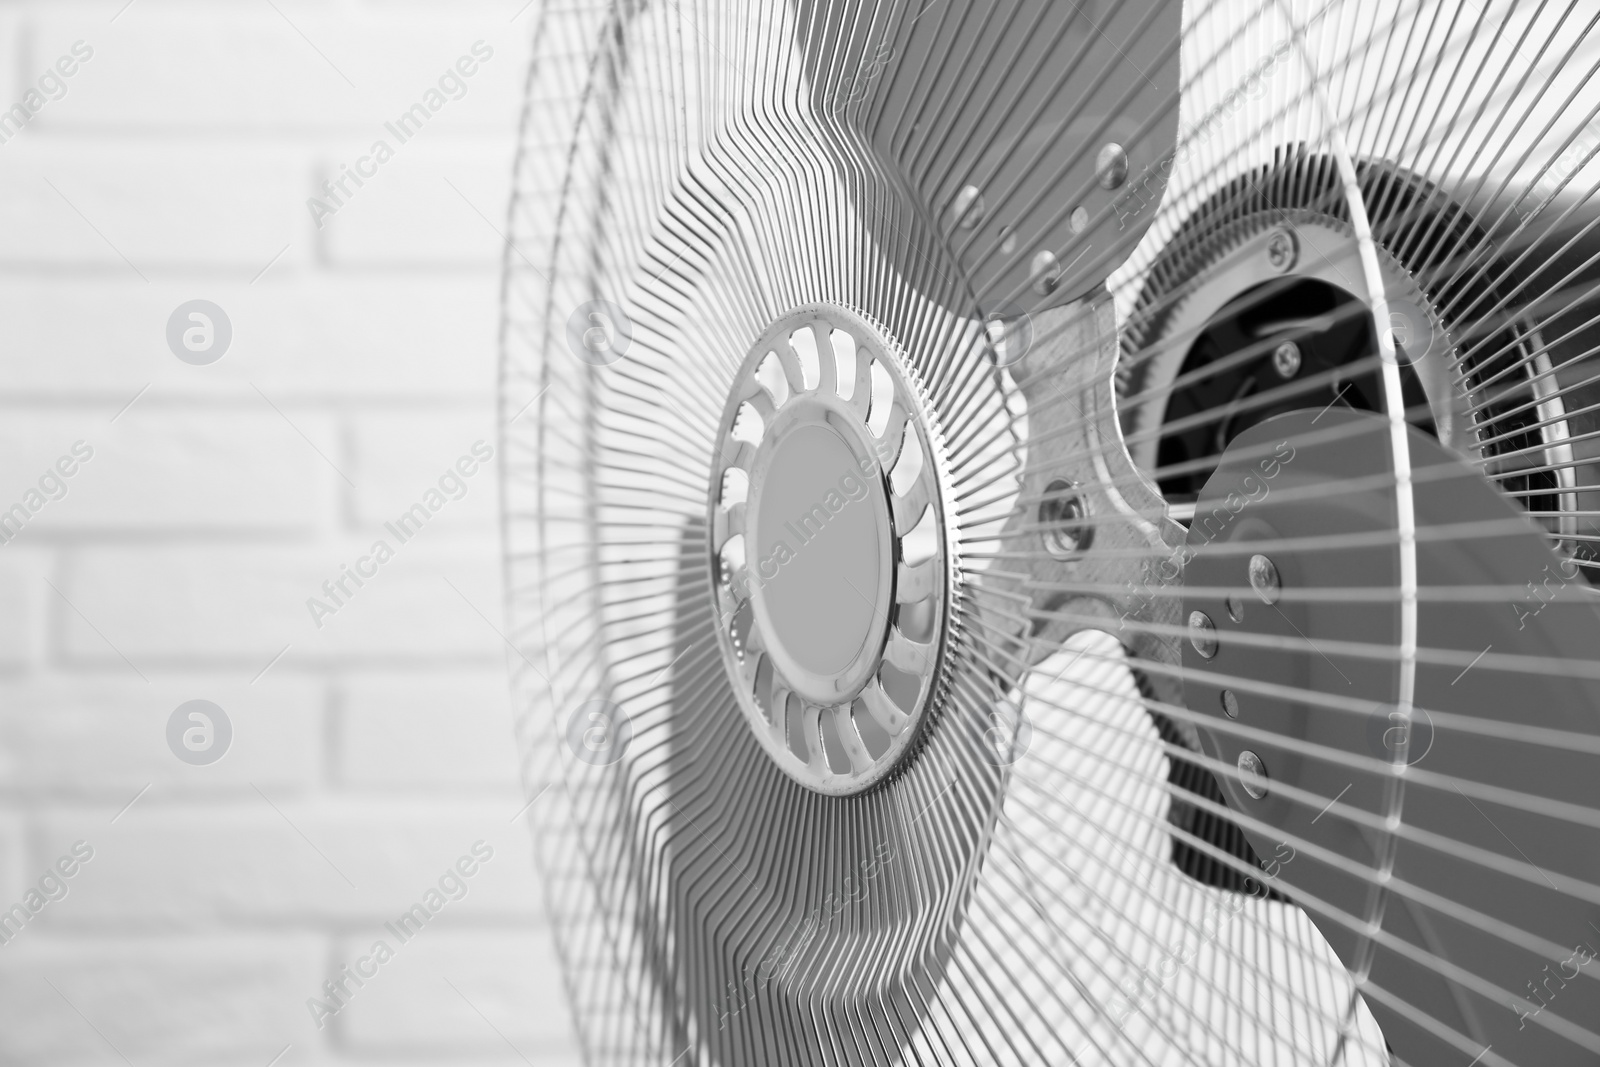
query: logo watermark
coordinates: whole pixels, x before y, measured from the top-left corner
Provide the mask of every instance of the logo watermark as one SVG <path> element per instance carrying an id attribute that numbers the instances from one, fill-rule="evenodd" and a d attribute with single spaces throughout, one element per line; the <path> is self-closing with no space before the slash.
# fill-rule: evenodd
<path id="1" fill-rule="evenodd" d="M 324 999 L 307 997 L 306 1007 L 318 1029 L 324 1028 L 328 1019 L 342 1011 L 366 983 L 378 975 L 380 968 L 394 958 L 399 947 L 409 942 L 449 903 L 464 899 L 470 891 L 469 880 L 495 855 L 492 847 L 480 838 L 438 878 L 435 886 L 427 887 L 420 899 L 393 921 L 384 923 L 384 929 L 394 937 L 396 944 L 392 947 L 385 938 L 376 940 L 366 954 L 345 965 L 323 984 Z"/>
<path id="2" fill-rule="evenodd" d="M 1566 185 L 1574 173 L 1592 161 L 1600 147 L 1600 141 L 1586 128 L 1548 165 L 1516 205 L 1517 212 L 1524 219 L 1543 210 L 1543 202 L 1551 199 Z M 1530 202 L 1534 204 L 1533 208 L 1527 207 Z"/>
<path id="3" fill-rule="evenodd" d="M 827 110 L 836 117 L 851 104 L 865 99 L 870 88 L 882 74 L 893 54 L 893 47 L 883 42 L 857 70 L 854 76 L 839 86 Z"/>
<path id="4" fill-rule="evenodd" d="M 1557 998 L 1568 982 L 1578 977 L 1582 969 L 1592 962 L 1596 955 L 1595 951 L 1587 942 L 1575 945 L 1573 954 L 1556 965 L 1555 973 L 1550 973 L 1551 965 L 1545 964 L 1541 973 L 1542 977 L 1537 987 L 1531 978 L 1526 984 L 1533 1001 L 1540 1005 L 1531 1011 L 1526 1008 L 1526 1002 L 1520 1007 L 1516 1002 L 1509 1005 L 1519 1018 L 1519 1031 L 1525 1028 L 1527 1020 L 1537 1016 Z M 1600 928 L 1589 922 L 1590 927 L 1599 932 Z M 1551 981 L 1557 982 L 1556 988 L 1551 989 Z M 1570 965 L 1571 973 L 1566 972 Z"/>
<path id="5" fill-rule="evenodd" d="M 783 533 L 789 536 L 776 538 L 768 555 L 758 560 L 748 560 L 743 574 L 734 578 L 734 594 L 740 599 L 748 599 L 752 588 L 764 588 L 775 580 L 782 567 L 797 558 L 799 550 L 819 536 L 828 524 L 849 506 L 865 499 L 869 494 L 869 487 L 881 478 L 881 467 L 872 457 L 866 457 L 856 461 L 860 474 L 848 469 L 836 480 L 835 487 L 824 494 L 822 499 L 802 509 L 796 516 L 783 524 Z"/>
<path id="6" fill-rule="evenodd" d="M 1156 964 L 1140 969 L 1137 975 L 1124 979 L 1120 986 L 1123 1003 L 1112 1008 L 1113 1021 L 1120 1030 L 1130 1016 L 1138 1014 L 1159 992 L 1165 984 L 1196 959 L 1203 945 L 1216 941 L 1227 921 L 1242 911 L 1249 899 L 1267 897 L 1269 890 L 1265 883 L 1251 877 L 1245 880 L 1245 892 L 1214 898 L 1199 923 L 1200 937 L 1177 952 L 1167 951 Z M 1281 872 L 1297 855 L 1296 850 L 1285 841 L 1276 845 L 1274 859 L 1261 861 L 1261 866 L 1267 881 L 1275 880 Z"/>
<path id="7" fill-rule="evenodd" d="M 1190 536 L 1198 529 L 1203 538 L 1203 545 L 1195 546 L 1186 541 L 1171 552 L 1156 568 L 1156 578 L 1162 585 L 1154 590 L 1148 580 L 1126 582 L 1127 606 L 1120 614 L 1119 628 L 1125 629 L 1131 616 L 1150 612 L 1159 596 L 1172 596 L 1171 584 L 1180 579 L 1187 564 L 1202 547 L 1216 540 L 1247 507 L 1263 502 L 1270 494 L 1271 483 L 1296 456 L 1296 449 L 1285 440 L 1276 445 L 1272 454 L 1257 464 L 1256 472 L 1245 475 L 1241 487 L 1244 492 L 1232 491 L 1205 516 L 1197 511 L 1191 521 Z"/>
<path id="8" fill-rule="evenodd" d="M 402 146 L 418 134 L 431 118 L 442 110 L 450 100 L 459 100 L 468 94 L 468 80 L 494 55 L 493 48 L 480 39 L 471 44 L 470 55 L 462 55 L 438 77 L 436 87 L 429 87 L 418 102 L 414 103 L 394 121 L 384 123 L 384 129 L 396 140 L 396 148 L 381 138 L 374 141 L 366 154 L 357 158 L 353 166 L 340 163 L 338 176 L 322 181 L 322 197 L 309 198 L 306 203 L 312 219 L 320 231 L 328 218 L 342 210 L 370 178 L 376 177 L 380 167 L 395 157 L 397 146 Z"/>
<path id="9" fill-rule="evenodd" d="M 592 366 L 607 366 L 621 359 L 626 353 L 632 338 L 632 322 L 620 306 L 603 299 L 594 299 L 579 305 L 568 318 L 566 329 L 569 350 L 580 360 Z"/>
<path id="10" fill-rule="evenodd" d="M 71 45 L 69 53 L 61 56 L 37 80 L 37 88 L 29 87 L 19 100 L 8 109 L 0 112 L 0 143 L 5 143 L 21 132 L 22 128 L 49 103 L 63 98 L 68 92 L 67 79 L 75 75 L 82 63 L 86 63 L 94 54 L 93 47 L 80 39 Z"/>
<path id="11" fill-rule="evenodd" d="M 738 1015 L 760 988 L 764 988 L 848 907 L 864 898 L 867 887 L 895 857 L 893 846 L 883 842 L 875 849 L 872 858 L 859 861 L 861 869 L 859 877 L 845 877 L 840 894 L 831 893 L 786 937 L 765 954 L 760 962 L 747 975 L 742 983 L 729 982 L 723 999 L 730 1007 L 722 1012 L 718 1030 L 725 1029 L 728 1021 Z"/>
<path id="12" fill-rule="evenodd" d="M 1031 317 L 1024 311 L 1012 305 L 1007 305 L 986 314 L 984 322 L 985 333 L 996 367 L 1011 367 L 1020 362 L 1031 349 L 1034 338 Z"/>
<path id="13" fill-rule="evenodd" d="M 1004 767 L 1013 765 L 1030 749 L 1033 736 L 1033 728 L 1020 703 L 1003 699 L 994 702 L 989 709 L 989 725 L 983 733 L 983 743 L 980 747 L 980 756 L 986 762 L 994 766 Z"/>
<path id="14" fill-rule="evenodd" d="M 224 709 L 210 701 L 195 698 L 180 705 L 169 716 L 165 732 L 168 747 L 178 759 L 191 765 L 200 766 L 208 765 L 221 759 L 230 747 L 233 734 L 231 722 Z"/>
<path id="15" fill-rule="evenodd" d="M 618 704 L 595 697 L 582 703 L 569 714 L 565 732 L 566 745 L 577 759 L 590 765 L 605 766 L 617 762 L 625 755 L 632 738 L 631 719 Z"/>
<path id="16" fill-rule="evenodd" d="M 67 480 L 77 473 L 81 465 L 93 457 L 94 449 L 84 441 L 80 440 L 73 443 L 68 454 L 61 455 L 37 480 L 37 488 L 31 487 L 24 491 L 19 501 L 0 513 L 0 544 L 9 544 L 22 530 L 29 520 L 51 502 L 62 499 L 68 494 L 69 486 Z"/>
<path id="17" fill-rule="evenodd" d="M 1433 320 L 1414 304 L 1407 301 L 1391 301 L 1388 306 L 1390 324 L 1389 332 L 1399 364 L 1416 365 L 1432 353 L 1435 337 Z"/>
<path id="18" fill-rule="evenodd" d="M 231 344 L 232 331 L 230 318 L 220 306 L 208 300 L 196 299 L 181 304 L 170 314 L 166 327 L 166 337 L 169 348 L 177 358 L 186 363 L 199 366 L 208 365 L 221 359 Z"/>
<path id="19" fill-rule="evenodd" d="M 94 850 L 86 841 L 80 840 L 71 845 L 70 854 L 63 854 L 43 874 L 36 885 L 28 888 L 21 901 L 0 912 L 0 945 L 7 945 L 49 905 L 65 898 L 71 889 L 68 883 L 94 855 Z"/>
<path id="20" fill-rule="evenodd" d="M 470 478 L 494 457 L 494 448 L 481 439 L 473 443 L 468 454 L 463 454 L 437 478 L 435 486 L 428 487 L 419 500 L 392 522 L 385 522 L 384 527 L 398 545 L 403 545 L 416 536 L 430 519 L 440 513 L 449 502 L 462 499 L 468 492 Z M 380 568 L 396 556 L 397 548 L 384 539 L 379 539 L 352 564 L 341 564 L 339 573 L 322 584 L 323 597 L 309 596 L 305 602 L 313 624 L 320 631 L 326 618 L 336 614 L 351 601 L 364 585 L 379 574 Z"/>
<path id="21" fill-rule="evenodd" d="M 1572 559 L 1563 559 L 1556 566 L 1556 572 L 1552 573 L 1550 564 L 1546 564 L 1542 570 L 1543 577 L 1536 585 L 1532 580 L 1526 583 L 1527 591 L 1521 600 L 1511 605 L 1519 623 L 1519 631 L 1525 628 L 1528 619 L 1537 617 L 1561 590 L 1578 578 L 1581 569 Z"/>
<path id="22" fill-rule="evenodd" d="M 1408 723 L 1396 708 L 1380 706 L 1368 713 L 1365 732 L 1368 749 L 1375 756 L 1391 764 L 1402 745 L 1406 747 L 1405 765 L 1410 766 L 1421 761 L 1431 750 L 1435 734 L 1433 722 L 1427 710 L 1416 706 Z"/>

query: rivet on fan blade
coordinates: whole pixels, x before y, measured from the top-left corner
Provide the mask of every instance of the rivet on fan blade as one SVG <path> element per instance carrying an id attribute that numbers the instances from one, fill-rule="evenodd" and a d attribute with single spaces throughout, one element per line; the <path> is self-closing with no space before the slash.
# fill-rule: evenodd
<path id="1" fill-rule="evenodd" d="M 1103 146 L 1097 155 L 1096 166 L 1100 187 L 1109 190 L 1113 190 L 1121 186 L 1126 179 L 1129 167 L 1127 155 L 1122 146 L 1114 142 Z"/>
<path id="2" fill-rule="evenodd" d="M 1239 713 L 1239 705 L 1236 695 L 1230 690 L 1224 689 L 1221 694 L 1221 703 L 1224 710 L 1228 717 L 1237 719 Z"/>
<path id="3" fill-rule="evenodd" d="M 626 353 L 631 342 L 632 328 L 631 320 L 620 306 L 603 299 L 592 299 L 579 305 L 569 316 L 566 329 L 569 349 L 578 359 L 592 366 L 607 366 L 622 358 Z"/>
<path id="4" fill-rule="evenodd" d="M 1241 785 L 1250 797 L 1257 800 L 1263 799 L 1268 793 L 1266 784 L 1268 779 L 1267 771 L 1261 758 L 1251 750 L 1243 750 L 1240 755 L 1237 764 Z"/>
<path id="5" fill-rule="evenodd" d="M 1093 539 L 1093 527 L 1087 523 L 1088 511 L 1082 497 L 1076 494 L 1072 483 L 1058 479 L 1049 484 L 1040 505 L 1039 520 L 1044 530 L 1043 537 L 1045 548 L 1050 555 L 1058 559 L 1069 559 L 1088 549 Z"/>
<path id="6" fill-rule="evenodd" d="M 1056 256 L 1048 250 L 1042 250 L 1033 257 L 1030 268 L 1034 290 L 1042 295 L 1049 295 L 1054 289 L 1061 275 L 1061 270 Z"/>
<path id="7" fill-rule="evenodd" d="M 1190 613 L 1188 623 L 1190 641 L 1196 652 L 1208 661 L 1218 653 L 1218 641 L 1215 626 L 1209 617 L 1204 612 L 1196 610 Z"/>
<path id="8" fill-rule="evenodd" d="M 1286 341 L 1277 346 L 1273 354 L 1273 367 L 1280 378 L 1287 379 L 1293 378 L 1297 374 L 1302 362 L 1300 350 L 1294 342 Z"/>
<path id="9" fill-rule="evenodd" d="M 1075 235 L 1081 233 L 1087 228 L 1089 221 L 1089 214 L 1086 208 L 1081 205 L 1073 209 L 1070 218 L 1070 228 Z"/>
<path id="10" fill-rule="evenodd" d="M 618 704 L 595 697 L 580 704 L 569 714 L 565 734 L 566 744 L 574 756 L 582 762 L 595 766 L 606 766 L 616 762 L 624 756 L 631 742 L 632 730 L 630 717 Z"/>
<path id="11" fill-rule="evenodd" d="M 1243 621 L 1244 611 L 1243 601 L 1238 597 L 1231 595 L 1225 598 L 1224 605 L 1231 622 L 1239 623 Z"/>
<path id="12" fill-rule="evenodd" d="M 1256 554 L 1250 558 L 1248 569 L 1250 584 L 1262 601 L 1269 605 L 1275 604 L 1281 594 L 1281 580 L 1275 564 L 1267 556 Z"/>
<path id="13" fill-rule="evenodd" d="M 1281 227 L 1274 230 L 1268 239 L 1266 252 L 1269 265 L 1277 272 L 1282 273 L 1289 271 L 1295 266 L 1298 256 L 1298 242 L 1293 232 Z"/>
<path id="14" fill-rule="evenodd" d="M 951 211 L 953 223 L 964 229 L 973 229 L 981 222 L 985 208 L 985 203 L 979 189 L 973 185 L 966 185 L 959 190 L 954 200 Z"/>

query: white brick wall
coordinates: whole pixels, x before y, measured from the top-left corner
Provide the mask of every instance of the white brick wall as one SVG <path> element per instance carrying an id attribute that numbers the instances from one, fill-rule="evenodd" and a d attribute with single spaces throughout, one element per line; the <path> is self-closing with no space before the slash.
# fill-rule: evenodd
<path id="1" fill-rule="evenodd" d="M 383 529 L 479 439 L 492 443 L 500 240 L 534 13 L 519 0 L 232 0 L 18 0 L 0 9 L 0 112 L 80 39 L 95 52 L 0 154 L 0 512 L 80 439 L 95 452 L 0 554 L 0 909 L 18 900 L 80 839 L 95 849 L 54 900 L 0 950 L 0 1064 L 45 1064 L 304 1065 L 552 1065 L 576 1062 L 555 960 L 538 909 L 506 692 L 493 465 L 404 545 Z M 319 230 L 304 205 L 325 177 L 352 163 L 478 39 L 494 57 Z M 222 306 L 234 327 L 230 351 L 210 367 L 182 363 L 166 348 L 165 323 L 178 304 L 201 297 Z M 227 756 L 208 767 L 181 763 L 166 746 L 167 719 L 179 704 L 198 697 L 223 706 L 235 731 Z M 401 946 L 384 929 L 481 838 L 495 853 L 420 934 Z M 305 1001 L 381 936 L 398 950 L 321 1030 Z M 319 628 L 304 603 L 383 537 L 397 553 Z"/>

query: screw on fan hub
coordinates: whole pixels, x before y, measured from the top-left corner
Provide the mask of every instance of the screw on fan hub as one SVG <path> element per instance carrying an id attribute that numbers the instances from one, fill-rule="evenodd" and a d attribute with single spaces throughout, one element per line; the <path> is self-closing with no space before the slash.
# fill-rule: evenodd
<path id="1" fill-rule="evenodd" d="M 938 690 L 950 585 L 950 547 L 944 515 L 942 443 L 912 373 L 880 330 L 862 316 L 841 307 L 819 304 L 795 311 L 773 324 L 752 346 L 735 376 L 721 422 L 711 483 L 712 572 L 719 612 L 717 639 L 741 709 L 766 752 L 788 775 L 819 792 L 836 795 L 858 792 L 883 779 L 910 749 Z"/>
<path id="2" fill-rule="evenodd" d="M 1056 479 L 1047 487 L 1044 498 L 1039 507 L 1039 518 L 1045 550 L 1055 559 L 1070 560 L 1092 547 L 1094 528 L 1082 496 L 1075 493 L 1073 484 L 1063 479 Z"/>
<path id="3" fill-rule="evenodd" d="M 1290 270 L 1295 266 L 1298 256 L 1298 240 L 1292 230 L 1281 227 L 1272 231 L 1267 240 L 1266 249 L 1267 262 L 1274 271 L 1281 273 Z"/>
<path id="4" fill-rule="evenodd" d="M 1298 346 L 1293 342 L 1284 342 L 1278 346 L 1274 352 L 1273 361 L 1273 366 L 1279 377 L 1285 379 L 1293 378 L 1297 374 L 1301 364 L 1301 356 Z"/>
<path id="5" fill-rule="evenodd" d="M 1123 426 L 1140 469 L 1166 471 L 1159 484 L 1175 518 L 1186 518 L 1214 457 L 1251 426 L 1288 411 L 1332 405 L 1376 412 L 1385 409 L 1376 364 L 1379 346 L 1368 309 L 1352 280 L 1362 277 L 1358 243 L 1327 159 L 1296 149 L 1224 188 L 1185 221 L 1153 266 L 1130 321 L 1119 380 Z M 1502 299 L 1475 265 L 1467 279 L 1441 284 L 1448 263 L 1501 260 L 1452 193 L 1392 164 L 1375 161 L 1358 166 L 1390 316 L 1386 326 L 1399 358 L 1405 402 L 1414 422 L 1520 498 L 1552 533 L 1578 533 L 1579 489 L 1600 479 L 1594 467 L 1573 465 L 1585 450 L 1585 407 L 1568 408 L 1552 357 L 1563 335 L 1509 314 L 1492 329 L 1462 321 L 1463 307 L 1490 306 Z M 1581 540 L 1567 543 L 1563 551 L 1582 556 L 1589 551 Z"/>
<path id="6" fill-rule="evenodd" d="M 1375 411 L 1384 408 L 1378 373 L 1372 366 L 1378 348 L 1371 320 L 1350 279 L 1361 277 L 1358 245 L 1348 223 L 1316 211 L 1296 209 L 1289 223 L 1268 226 L 1268 220 L 1284 214 L 1262 212 L 1223 226 L 1221 237 L 1181 263 L 1185 281 L 1159 314 L 1140 320 L 1124 370 L 1124 395 L 1145 395 L 1145 400 L 1124 406 L 1135 462 L 1147 471 L 1178 469 L 1159 478 L 1164 495 L 1182 519 L 1209 470 L 1182 466 L 1216 454 L 1245 429 L 1284 411 L 1335 405 Z M 1465 399 L 1457 395 L 1442 345 L 1409 346 L 1402 356 L 1402 376 L 1409 408 L 1425 413 L 1428 430 L 1467 450 L 1461 431 L 1470 425 Z M 1405 319 L 1417 336 L 1444 337 L 1447 331 L 1414 277 L 1385 252 L 1379 259 L 1396 321 Z"/>

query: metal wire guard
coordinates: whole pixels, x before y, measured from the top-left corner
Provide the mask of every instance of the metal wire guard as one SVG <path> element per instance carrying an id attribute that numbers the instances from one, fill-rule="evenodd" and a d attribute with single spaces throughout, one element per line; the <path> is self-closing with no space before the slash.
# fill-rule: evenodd
<path id="1" fill-rule="evenodd" d="M 1554 478 L 1562 496 L 1544 532 L 1583 568 L 1596 531 L 1589 478 L 1600 278 L 1591 249 L 1600 141 L 1585 131 L 1600 113 L 1600 19 L 1576 4 L 1191 3 L 1183 13 L 1181 85 L 1135 84 L 1105 36 L 1156 61 L 1171 47 L 1153 7 L 1042 16 L 1036 3 L 966 4 L 935 5 L 563 4 L 540 11 L 507 254 L 502 410 L 508 602 L 524 756 L 536 850 L 578 1032 L 592 1063 L 1385 1063 L 1388 1050 L 1366 1000 L 1389 998 L 1469 1063 L 1531 1063 L 1513 1047 L 1484 1048 L 1471 1020 L 1435 1018 L 1341 959 L 1284 887 L 1309 839 L 1291 832 L 1258 867 L 1170 817 L 1178 807 L 1261 826 L 1173 769 L 1238 775 L 1183 741 L 1207 716 L 1150 695 L 1161 665 L 1131 663 L 1117 640 L 1087 632 L 1033 663 L 1014 637 L 1064 616 L 1008 580 L 1047 548 L 1020 550 L 1003 533 L 1009 520 L 1041 525 L 1043 501 L 1017 492 L 1038 428 L 1073 433 L 1077 398 L 1025 402 L 990 334 L 1027 347 L 1027 324 L 1104 277 L 1128 335 L 1188 351 L 1197 338 L 1156 327 L 1211 274 L 1154 286 L 1168 250 L 1211 226 L 1204 212 L 1294 154 L 1327 162 L 1309 196 L 1350 229 L 1359 259 L 1341 315 L 1374 317 L 1370 348 L 1340 373 L 1377 375 L 1393 463 L 1383 483 L 1397 514 L 1388 542 L 1402 561 L 1431 535 L 1410 525 L 1408 425 L 1434 416 L 1410 404 L 1389 317 L 1388 254 L 1425 247 L 1409 279 L 1448 336 L 1435 346 L 1488 475 Z M 946 624 L 948 676 L 917 750 L 864 793 L 824 796 L 784 773 L 749 730 L 721 657 L 707 509 L 728 389 L 756 339 L 795 308 L 821 304 L 863 309 L 904 357 L 942 437 L 947 531 L 959 545 Z M 1566 982 L 1503 988 L 1505 1011 L 1571 1049 L 1600 1055 L 1596 1021 L 1572 1013 L 1597 977 L 1573 944 L 1600 946 L 1600 928 L 1556 940 L 1513 914 L 1486 915 L 1393 878 L 1388 859 L 1402 841 L 1446 848 L 1407 822 L 1408 806 L 1454 790 L 1519 839 L 1463 856 L 1587 904 L 1600 923 L 1600 889 L 1562 848 L 1563 832 L 1600 831 L 1600 812 L 1557 802 L 1546 782 L 1511 788 L 1468 774 L 1432 775 L 1401 746 L 1358 756 L 1390 782 L 1371 862 L 1351 865 L 1371 895 L 1343 927 L 1381 945 L 1385 908 L 1435 908 L 1548 960 Z M 1427 647 L 1413 624 L 1393 647 L 1323 648 L 1343 665 L 1362 659 L 1396 672 L 1402 718 L 1494 737 L 1495 722 L 1409 704 L 1415 665 L 1594 681 L 1600 663 Z M 1402 563 L 1396 584 L 1372 591 L 1403 619 L 1443 594 L 1524 611 L 1589 595 L 1585 582 L 1430 590 Z M 1076 77 L 1145 104 L 1140 122 L 1041 125 L 1032 96 Z M 1119 405 L 1131 452 L 1173 428 L 1140 412 L 1176 386 L 1130 371 L 1151 350 L 1131 344 Z M 603 759 L 574 754 L 569 720 L 596 699 L 628 738 Z M 1594 727 L 1518 735 L 1592 771 L 1600 743 Z M 570 344 L 597 299 L 623 317 L 601 359 Z M 1423 189 L 1415 211 L 1374 204 L 1373 162 Z M 1112 629 L 1131 592 L 1085 582 L 1061 592 L 1113 606 L 1075 629 Z M 1278 336 L 1191 370 L 1191 384 L 1273 355 Z M 1249 889 L 1204 884 L 1172 862 L 1179 843 Z M 1309 819 L 1365 819 L 1332 791 L 1295 797 Z M 1318 408 L 1329 381 L 1307 377 L 1259 403 Z M 1062 180 L 996 179 L 1019 159 L 1047 160 L 1060 147 Z M 1309 689 L 1292 698 L 1333 714 L 1367 714 Z M 1222 671 L 1216 680 L 1248 707 L 1260 686 Z M 1425 950 L 1420 963 L 1465 988 L 1472 977 Z M 1196 470 L 1192 458 L 1143 471 L 1152 483 Z M 1143 154 L 1166 124 L 1177 130 L 1177 152 Z M 1308 638 L 1289 634 L 1276 647 L 1305 654 Z M 1313 605 L 1347 591 L 1296 589 Z M 990 69 L 1020 89 L 990 94 Z"/>

